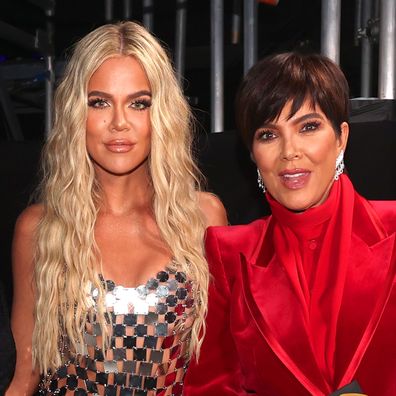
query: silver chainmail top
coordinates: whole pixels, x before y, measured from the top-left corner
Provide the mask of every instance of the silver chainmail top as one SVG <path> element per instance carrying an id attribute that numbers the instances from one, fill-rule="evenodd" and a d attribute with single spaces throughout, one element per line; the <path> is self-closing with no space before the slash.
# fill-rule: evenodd
<path id="1" fill-rule="evenodd" d="M 53 374 L 41 380 L 40 395 L 91 395 L 126 396 L 183 395 L 183 379 L 188 365 L 185 358 L 190 338 L 190 331 L 194 318 L 193 284 L 184 273 L 167 268 L 163 271 L 158 272 L 155 278 L 150 278 L 146 284 L 131 289 L 116 285 L 111 280 L 107 280 L 106 309 L 111 318 L 112 328 L 111 347 L 103 353 L 101 346 L 102 342 L 101 329 L 94 316 L 88 318 L 84 338 L 85 343 L 79 352 L 82 358 L 77 360 L 71 352 L 66 349 L 65 355 L 66 363 Z M 95 305 L 99 290 L 93 289 L 90 295 Z"/>

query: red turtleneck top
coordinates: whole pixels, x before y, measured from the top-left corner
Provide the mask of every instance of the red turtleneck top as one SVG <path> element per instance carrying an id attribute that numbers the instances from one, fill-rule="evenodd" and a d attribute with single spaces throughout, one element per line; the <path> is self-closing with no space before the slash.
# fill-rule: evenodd
<path id="1" fill-rule="evenodd" d="M 396 203 L 392 201 L 382 202 L 369 202 L 356 193 L 348 177 L 344 175 L 333 186 L 327 200 L 321 205 L 301 213 L 291 212 L 267 195 L 273 215 L 244 226 L 214 227 L 208 229 L 206 246 L 212 279 L 209 291 L 209 311 L 207 321 L 207 334 L 204 341 L 199 363 L 192 362 L 186 377 L 185 395 L 214 395 L 305 396 L 309 395 L 326 396 L 356 379 L 364 392 L 371 396 L 396 396 L 396 290 L 394 286 L 396 266 Z"/>

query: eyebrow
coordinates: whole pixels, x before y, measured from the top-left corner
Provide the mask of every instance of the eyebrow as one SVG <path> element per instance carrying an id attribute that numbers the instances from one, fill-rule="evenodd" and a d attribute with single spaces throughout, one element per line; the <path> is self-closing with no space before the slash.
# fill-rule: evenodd
<path id="1" fill-rule="evenodd" d="M 297 118 L 292 121 L 293 124 L 297 124 L 306 120 L 306 119 L 317 118 L 323 119 L 323 116 L 318 113 L 314 112 L 313 113 L 309 113 Z M 270 128 L 275 128 L 276 126 L 276 124 L 269 122 L 270 123 L 265 123 L 259 128 L 272 127 Z"/>
<path id="2" fill-rule="evenodd" d="M 323 119 L 323 116 L 318 113 L 314 112 L 315 113 L 309 113 L 297 118 L 291 122 L 295 123 L 293 124 L 299 123 L 306 120 L 307 119 L 314 118 L 318 118 Z"/>
<path id="3" fill-rule="evenodd" d="M 145 90 L 142 90 L 138 91 L 128 95 L 127 98 L 130 100 L 134 99 L 141 96 L 148 96 L 151 98 L 152 95 L 150 91 Z M 95 90 L 88 93 L 88 98 L 92 97 L 93 96 L 97 96 L 102 97 L 107 99 L 111 99 L 113 96 L 110 94 L 106 92 L 100 91 Z"/>

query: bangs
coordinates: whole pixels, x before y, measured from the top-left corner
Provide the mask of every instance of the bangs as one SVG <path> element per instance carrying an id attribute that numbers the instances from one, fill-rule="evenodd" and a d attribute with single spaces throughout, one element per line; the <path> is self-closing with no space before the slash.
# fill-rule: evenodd
<path id="1" fill-rule="evenodd" d="M 308 101 L 312 109 L 319 108 L 324 113 L 331 123 L 336 133 L 340 133 L 340 126 L 342 122 L 348 120 L 349 108 L 349 92 L 348 85 L 342 72 L 337 65 L 325 57 L 316 54 L 306 55 L 294 53 L 286 53 L 265 58 L 257 63 L 247 74 L 241 84 L 236 97 L 236 118 L 237 126 L 246 144 L 250 150 L 255 131 L 265 123 L 277 121 L 286 104 L 292 102 L 288 119 L 294 116 L 304 103 Z"/>

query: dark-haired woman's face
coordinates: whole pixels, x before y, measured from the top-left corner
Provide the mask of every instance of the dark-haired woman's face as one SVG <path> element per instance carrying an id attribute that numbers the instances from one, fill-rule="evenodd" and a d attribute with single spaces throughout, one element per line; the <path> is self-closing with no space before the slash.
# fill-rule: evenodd
<path id="1" fill-rule="evenodd" d="M 327 197 L 334 179 L 336 159 L 341 150 L 345 150 L 348 134 L 348 124 L 344 122 L 341 126 L 342 131 L 341 136 L 337 136 L 330 122 L 320 108 L 312 108 L 309 101 L 306 101 L 298 111 L 289 119 L 291 103 L 287 103 L 281 113 L 279 119 L 264 125 L 255 132 L 252 148 L 252 154 L 268 191 L 276 200 L 287 208 L 294 211 L 302 211 L 321 204 Z"/>
<path id="2" fill-rule="evenodd" d="M 139 169 L 146 171 L 147 160 L 151 147 L 151 127 L 149 107 L 151 106 L 151 89 L 144 70 L 138 61 L 132 57 L 126 56 L 118 56 L 104 61 L 91 77 L 88 86 L 88 112 L 86 126 L 86 142 L 87 150 L 94 163 L 98 174 L 107 173 L 105 174 L 122 175 L 129 174 Z"/>

